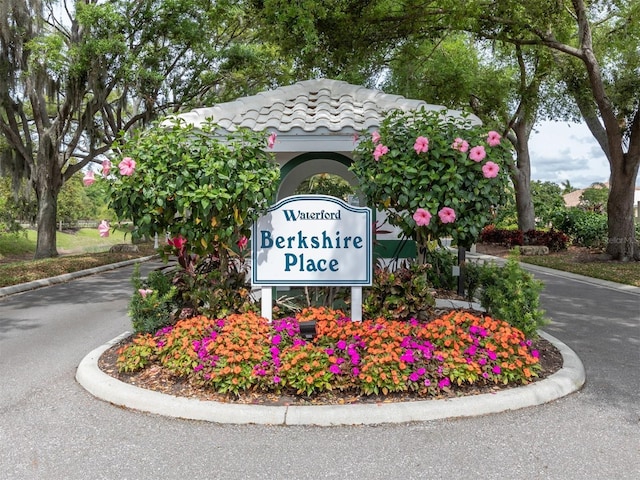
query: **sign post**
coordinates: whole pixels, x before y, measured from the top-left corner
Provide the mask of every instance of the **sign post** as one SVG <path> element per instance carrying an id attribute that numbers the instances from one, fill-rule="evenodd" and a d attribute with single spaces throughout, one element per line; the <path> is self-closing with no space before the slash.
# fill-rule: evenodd
<path id="1" fill-rule="evenodd" d="M 352 308 L 351 317 L 353 321 L 362 321 L 362 287 L 372 285 L 372 234 L 371 211 L 368 207 L 355 207 L 337 198 L 323 195 L 298 195 L 283 199 L 274 205 L 252 225 L 252 285 L 262 287 L 262 316 L 272 321 L 272 295 L 270 286 L 350 286 L 352 291 Z"/>

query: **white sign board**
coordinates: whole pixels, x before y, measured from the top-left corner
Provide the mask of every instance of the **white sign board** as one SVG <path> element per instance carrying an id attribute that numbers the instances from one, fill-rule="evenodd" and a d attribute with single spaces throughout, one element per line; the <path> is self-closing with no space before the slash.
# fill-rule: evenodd
<path id="1" fill-rule="evenodd" d="M 292 285 L 355 286 L 370 286 L 372 281 L 372 233 L 371 212 L 369 208 L 352 206 L 337 198 L 323 195 L 300 195 L 285 198 L 274 205 L 254 223 L 252 233 L 252 284 L 265 286 Z"/>

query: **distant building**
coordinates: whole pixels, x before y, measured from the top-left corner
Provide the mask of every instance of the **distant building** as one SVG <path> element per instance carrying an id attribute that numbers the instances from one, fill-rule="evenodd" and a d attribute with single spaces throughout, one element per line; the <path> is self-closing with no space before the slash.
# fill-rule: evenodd
<path id="1" fill-rule="evenodd" d="M 581 196 L 586 189 L 579 189 L 574 191 L 567 194 L 563 195 L 564 202 L 566 207 L 575 207 L 579 205 Z M 640 222 L 640 187 L 636 186 L 634 194 L 634 217 Z M 607 182 L 602 183 L 608 188 L 610 184 Z"/>

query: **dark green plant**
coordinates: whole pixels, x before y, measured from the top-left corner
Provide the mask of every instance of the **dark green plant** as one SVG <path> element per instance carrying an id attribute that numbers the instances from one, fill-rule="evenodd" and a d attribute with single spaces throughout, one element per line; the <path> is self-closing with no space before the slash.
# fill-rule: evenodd
<path id="1" fill-rule="evenodd" d="M 432 268 L 424 269 L 424 274 L 429 284 L 436 289 L 456 290 L 458 278 L 453 276 L 452 271 L 453 267 L 458 265 L 457 254 L 447 249 L 439 248 L 432 251 L 425 251 L 423 259 Z"/>
<path id="2" fill-rule="evenodd" d="M 152 333 L 163 327 L 172 323 L 176 317 L 175 313 L 176 307 L 175 302 L 176 288 L 171 285 L 171 280 L 160 271 L 152 271 L 145 280 L 141 279 L 138 265 L 136 265 L 132 278 L 132 283 L 134 287 L 134 292 L 129 304 L 128 312 L 135 333 Z"/>
<path id="3" fill-rule="evenodd" d="M 427 272 L 432 268 L 427 264 L 415 264 L 408 266 L 404 266 L 394 270 L 387 267 L 376 269 L 372 286 L 365 289 L 363 299 L 363 318 L 372 318 L 383 317 L 388 319 L 405 320 L 412 318 L 423 320 L 430 318 L 435 301 L 432 294 L 433 290 L 427 278 Z"/>
<path id="4" fill-rule="evenodd" d="M 539 295 L 543 288 L 543 283 L 521 267 L 516 256 L 511 256 L 505 265 L 501 267 L 493 263 L 478 266 L 478 280 L 480 287 L 480 302 L 490 316 L 506 322 L 522 331 L 528 339 L 537 337 L 537 330 L 549 322 L 544 316 L 544 311 L 540 309 Z"/>

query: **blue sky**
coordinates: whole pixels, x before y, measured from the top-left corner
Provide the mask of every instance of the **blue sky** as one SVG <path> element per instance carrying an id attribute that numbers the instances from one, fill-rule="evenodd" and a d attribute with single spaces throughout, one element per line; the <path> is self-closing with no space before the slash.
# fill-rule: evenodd
<path id="1" fill-rule="evenodd" d="M 575 188 L 585 188 L 595 182 L 607 182 L 609 177 L 609 166 L 605 156 L 585 124 L 562 122 L 542 122 L 535 129 L 530 138 L 530 145 L 532 176 L 532 180 L 551 181 L 559 184 L 568 179 Z"/>

